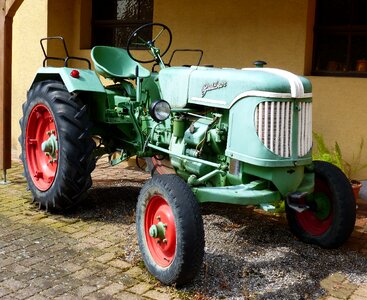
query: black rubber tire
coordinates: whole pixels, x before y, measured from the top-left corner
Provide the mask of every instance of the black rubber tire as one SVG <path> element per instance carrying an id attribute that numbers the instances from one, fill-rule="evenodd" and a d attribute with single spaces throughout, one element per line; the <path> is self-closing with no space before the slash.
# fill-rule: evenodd
<path id="1" fill-rule="evenodd" d="M 157 175 L 150 179 L 143 187 L 138 198 L 136 217 L 136 221 L 139 245 L 146 267 L 150 273 L 163 283 L 168 285 L 175 284 L 179 286 L 183 285 L 191 281 L 196 275 L 200 269 L 203 260 L 205 244 L 203 222 L 199 205 L 190 187 L 179 176 L 172 174 L 167 175 Z M 171 264 L 167 267 L 161 267 L 153 258 L 148 248 L 144 225 L 147 205 L 153 195 L 158 195 L 163 197 L 167 202 L 172 211 L 176 227 L 176 251 Z"/>
<path id="2" fill-rule="evenodd" d="M 33 196 L 34 200 L 39 203 L 40 208 L 53 211 L 58 211 L 67 209 L 75 205 L 85 197 L 87 191 L 92 185 L 91 173 L 95 167 L 95 160 L 92 153 L 95 147 L 95 144 L 89 132 L 90 124 L 86 108 L 77 96 L 69 93 L 63 83 L 58 81 L 46 80 L 35 84 L 28 93 L 27 100 L 23 105 L 23 116 L 20 120 L 21 134 L 19 140 L 22 150 L 20 157 L 24 167 L 24 173 Z M 54 180 L 52 184 L 48 190 L 44 191 L 39 190 L 33 182 L 28 168 L 26 150 L 26 130 L 30 114 L 32 110 L 37 105 L 42 105 L 46 106 L 53 116 L 58 136 L 58 164 Z"/>
<path id="3" fill-rule="evenodd" d="M 326 185 L 329 193 L 332 197 L 328 197 L 332 212 L 332 220 L 330 225 L 325 232 L 319 235 L 313 235 L 302 226 L 298 220 L 297 212 L 286 205 L 286 212 L 289 226 L 292 233 L 302 241 L 307 243 L 319 245 L 324 248 L 336 248 L 345 243 L 351 234 L 354 228 L 356 216 L 356 205 L 355 200 L 351 186 L 351 184 L 343 172 L 335 166 L 329 163 L 322 161 L 314 161 L 315 184 L 315 191 L 317 192 L 318 188 L 317 184 Z"/>

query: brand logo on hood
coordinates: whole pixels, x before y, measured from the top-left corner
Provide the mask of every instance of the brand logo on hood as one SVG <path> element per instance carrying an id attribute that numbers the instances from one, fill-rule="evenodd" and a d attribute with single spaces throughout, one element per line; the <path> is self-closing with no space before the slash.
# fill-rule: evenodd
<path id="1" fill-rule="evenodd" d="M 208 91 L 210 91 L 226 87 L 227 86 L 227 82 L 225 81 L 217 81 L 211 84 L 207 84 L 203 85 L 202 90 L 201 88 L 202 97 L 204 97 Z"/>

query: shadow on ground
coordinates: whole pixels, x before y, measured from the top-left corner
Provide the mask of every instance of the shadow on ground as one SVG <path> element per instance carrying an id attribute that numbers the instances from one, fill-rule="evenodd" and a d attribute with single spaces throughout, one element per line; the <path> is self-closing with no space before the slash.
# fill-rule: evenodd
<path id="1" fill-rule="evenodd" d="M 184 291 L 192 292 L 197 299 L 245 299 L 249 298 L 264 299 L 318 299 L 324 292 L 319 284 L 322 280 L 335 273 L 342 273 L 352 284 L 367 281 L 367 259 L 362 254 L 352 251 L 345 246 L 336 250 L 328 250 L 302 243 L 295 239 L 289 231 L 284 216 L 258 212 L 252 208 L 248 208 L 230 205 L 206 204 L 201 207 L 205 226 L 206 246 L 203 267 L 193 283 L 183 288 Z M 114 223 L 133 224 L 135 220 L 135 206 L 142 182 L 110 181 L 108 183 L 99 181 L 90 191 L 88 198 L 64 217 L 80 218 L 86 220 L 93 220 Z"/>

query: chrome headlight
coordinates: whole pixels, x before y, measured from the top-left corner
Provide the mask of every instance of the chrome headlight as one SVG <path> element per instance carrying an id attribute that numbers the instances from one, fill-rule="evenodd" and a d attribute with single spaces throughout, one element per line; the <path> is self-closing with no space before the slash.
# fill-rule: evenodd
<path id="1" fill-rule="evenodd" d="M 160 122 L 166 120 L 170 115 L 171 109 L 170 105 L 167 101 L 163 100 L 155 100 L 151 105 L 149 109 L 149 113 L 153 119 L 157 122 Z"/>

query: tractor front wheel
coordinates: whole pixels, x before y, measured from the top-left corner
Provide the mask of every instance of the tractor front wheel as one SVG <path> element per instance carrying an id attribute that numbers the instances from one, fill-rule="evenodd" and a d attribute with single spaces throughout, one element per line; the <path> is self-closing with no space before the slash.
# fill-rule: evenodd
<path id="1" fill-rule="evenodd" d="M 21 159 L 23 163 L 26 178 L 34 199 L 38 202 L 39 206 L 51 210 L 62 210 L 73 206 L 85 196 L 86 192 L 91 185 L 91 173 L 96 165 L 92 153 L 95 145 L 89 133 L 89 122 L 86 108 L 76 96 L 69 93 L 64 85 L 58 81 L 48 80 L 34 84 L 28 94 L 27 100 L 23 105 L 23 116 L 20 121 L 21 133 L 19 140 L 22 148 Z"/>
<path id="2" fill-rule="evenodd" d="M 158 175 L 149 180 L 143 187 L 140 193 L 137 205 L 136 220 L 139 246 L 146 266 L 152 275 L 165 284 L 172 284 L 183 285 L 193 279 L 199 270 L 203 261 L 204 249 L 204 236 L 203 221 L 201 216 L 199 204 L 189 186 L 180 178 L 180 177 L 172 175 Z"/>
<path id="3" fill-rule="evenodd" d="M 329 163 L 321 161 L 314 161 L 315 185 L 314 191 L 310 196 L 305 197 L 304 202 L 309 208 L 301 212 L 297 212 L 286 204 L 286 210 L 288 222 L 291 232 L 297 237 L 304 242 L 318 245 L 325 248 L 336 248 L 342 245 L 348 239 L 354 228 L 356 216 L 356 207 L 354 195 L 349 181 L 341 170 L 335 166 Z"/>

